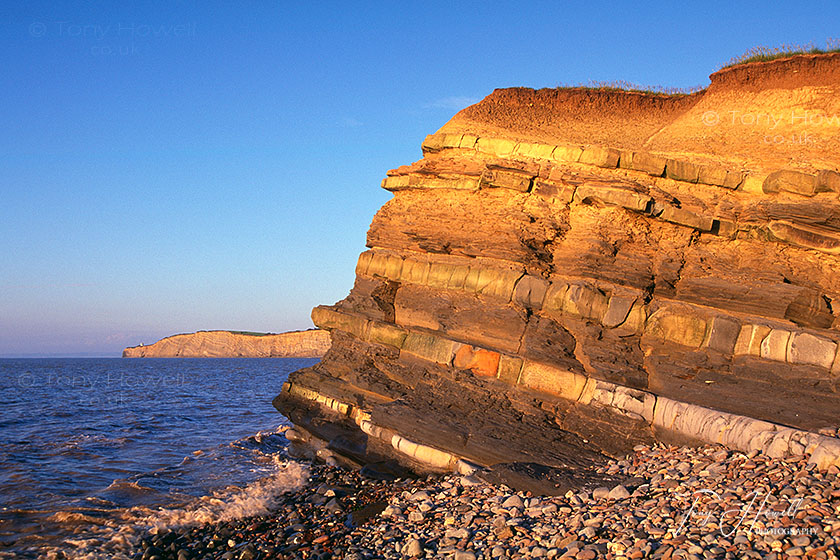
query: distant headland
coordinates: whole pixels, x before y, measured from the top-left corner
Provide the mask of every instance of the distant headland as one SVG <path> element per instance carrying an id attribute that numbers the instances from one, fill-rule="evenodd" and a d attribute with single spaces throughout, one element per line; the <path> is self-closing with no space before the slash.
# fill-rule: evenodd
<path id="1" fill-rule="evenodd" d="M 137 358 L 162 358 L 181 357 L 186 358 L 203 357 L 214 358 L 237 357 L 322 357 L 330 347 L 330 332 L 318 329 L 303 330 L 276 334 L 239 331 L 201 331 L 193 333 L 173 335 L 162 339 L 151 345 L 142 345 L 125 348 L 122 357 Z"/>

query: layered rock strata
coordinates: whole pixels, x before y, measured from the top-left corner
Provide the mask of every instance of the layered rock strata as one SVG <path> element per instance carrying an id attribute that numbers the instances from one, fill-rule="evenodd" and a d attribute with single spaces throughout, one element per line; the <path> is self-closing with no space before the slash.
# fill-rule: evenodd
<path id="1" fill-rule="evenodd" d="M 201 331 L 194 333 L 174 335 L 160 340 L 151 345 L 143 345 L 126 348 L 123 352 L 123 357 L 137 358 L 148 357 L 164 358 L 181 357 L 185 358 L 206 357 L 212 358 L 243 357 L 263 358 L 270 357 L 322 357 L 330 347 L 330 336 L 328 332 L 316 329 L 275 334 L 222 331 Z"/>
<path id="2" fill-rule="evenodd" d="M 414 468 L 463 471 L 504 462 L 533 462 L 575 470 L 600 457 L 622 455 L 635 444 L 655 441 L 710 442 L 778 457 L 807 455 L 822 467 L 840 463 L 840 441 L 836 437 L 840 364 L 840 178 L 837 155 L 840 112 L 840 55 L 812 55 L 720 70 L 703 93 L 673 97 L 614 91 L 501 89 L 461 112 L 423 143 L 424 158 L 389 172 L 381 185 L 395 195 L 375 216 L 356 269 L 356 283 L 346 300 L 313 310 L 314 324 L 332 333 L 332 347 L 320 364 L 293 374 L 274 404 L 301 427 L 306 438 L 331 442 L 328 447 L 359 462 L 392 455 Z M 810 143 L 776 138 L 789 132 L 807 136 Z"/>

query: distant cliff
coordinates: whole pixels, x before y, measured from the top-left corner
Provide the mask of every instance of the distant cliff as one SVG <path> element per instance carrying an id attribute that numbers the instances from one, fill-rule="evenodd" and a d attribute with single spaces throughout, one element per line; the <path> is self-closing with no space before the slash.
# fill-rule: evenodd
<path id="1" fill-rule="evenodd" d="M 123 357 L 208 357 L 212 358 L 237 357 L 322 357 L 330 347 L 330 336 L 327 331 L 313 329 L 305 331 L 297 331 L 278 334 L 271 334 L 225 331 L 203 331 L 166 337 L 151 345 L 130 347 L 123 350 Z"/>

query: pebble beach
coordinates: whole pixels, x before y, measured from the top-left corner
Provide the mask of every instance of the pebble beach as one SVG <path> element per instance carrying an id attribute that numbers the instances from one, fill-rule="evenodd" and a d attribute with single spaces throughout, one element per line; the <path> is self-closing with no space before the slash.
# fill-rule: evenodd
<path id="1" fill-rule="evenodd" d="M 691 448 L 639 446 L 627 458 L 606 463 L 600 470 L 625 482 L 614 486 L 567 492 L 564 496 L 536 496 L 483 482 L 479 473 L 470 476 L 448 475 L 386 481 L 368 479 L 359 472 L 325 465 L 311 465 L 308 483 L 301 491 L 281 496 L 271 514 L 207 525 L 180 528 L 145 537 L 130 558 L 141 560 L 213 560 L 435 558 L 460 560 L 541 558 L 620 559 L 788 558 L 837 558 L 840 541 L 840 480 L 837 467 L 821 472 L 804 457 L 786 461 L 714 447 Z"/>

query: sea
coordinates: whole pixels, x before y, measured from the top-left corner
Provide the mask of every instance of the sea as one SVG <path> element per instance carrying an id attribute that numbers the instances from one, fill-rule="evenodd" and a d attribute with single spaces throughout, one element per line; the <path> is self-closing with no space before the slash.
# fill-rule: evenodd
<path id="1" fill-rule="evenodd" d="M 284 430 L 290 424 L 270 404 L 292 371 L 315 364 L 316 359 L 121 359 L 0 359 L 0 558 L 50 558 L 109 559 L 126 557 L 142 536 L 180 526 L 226 520 L 267 513 L 279 495 L 302 488 L 308 477 L 308 465 L 289 458 Z"/>

